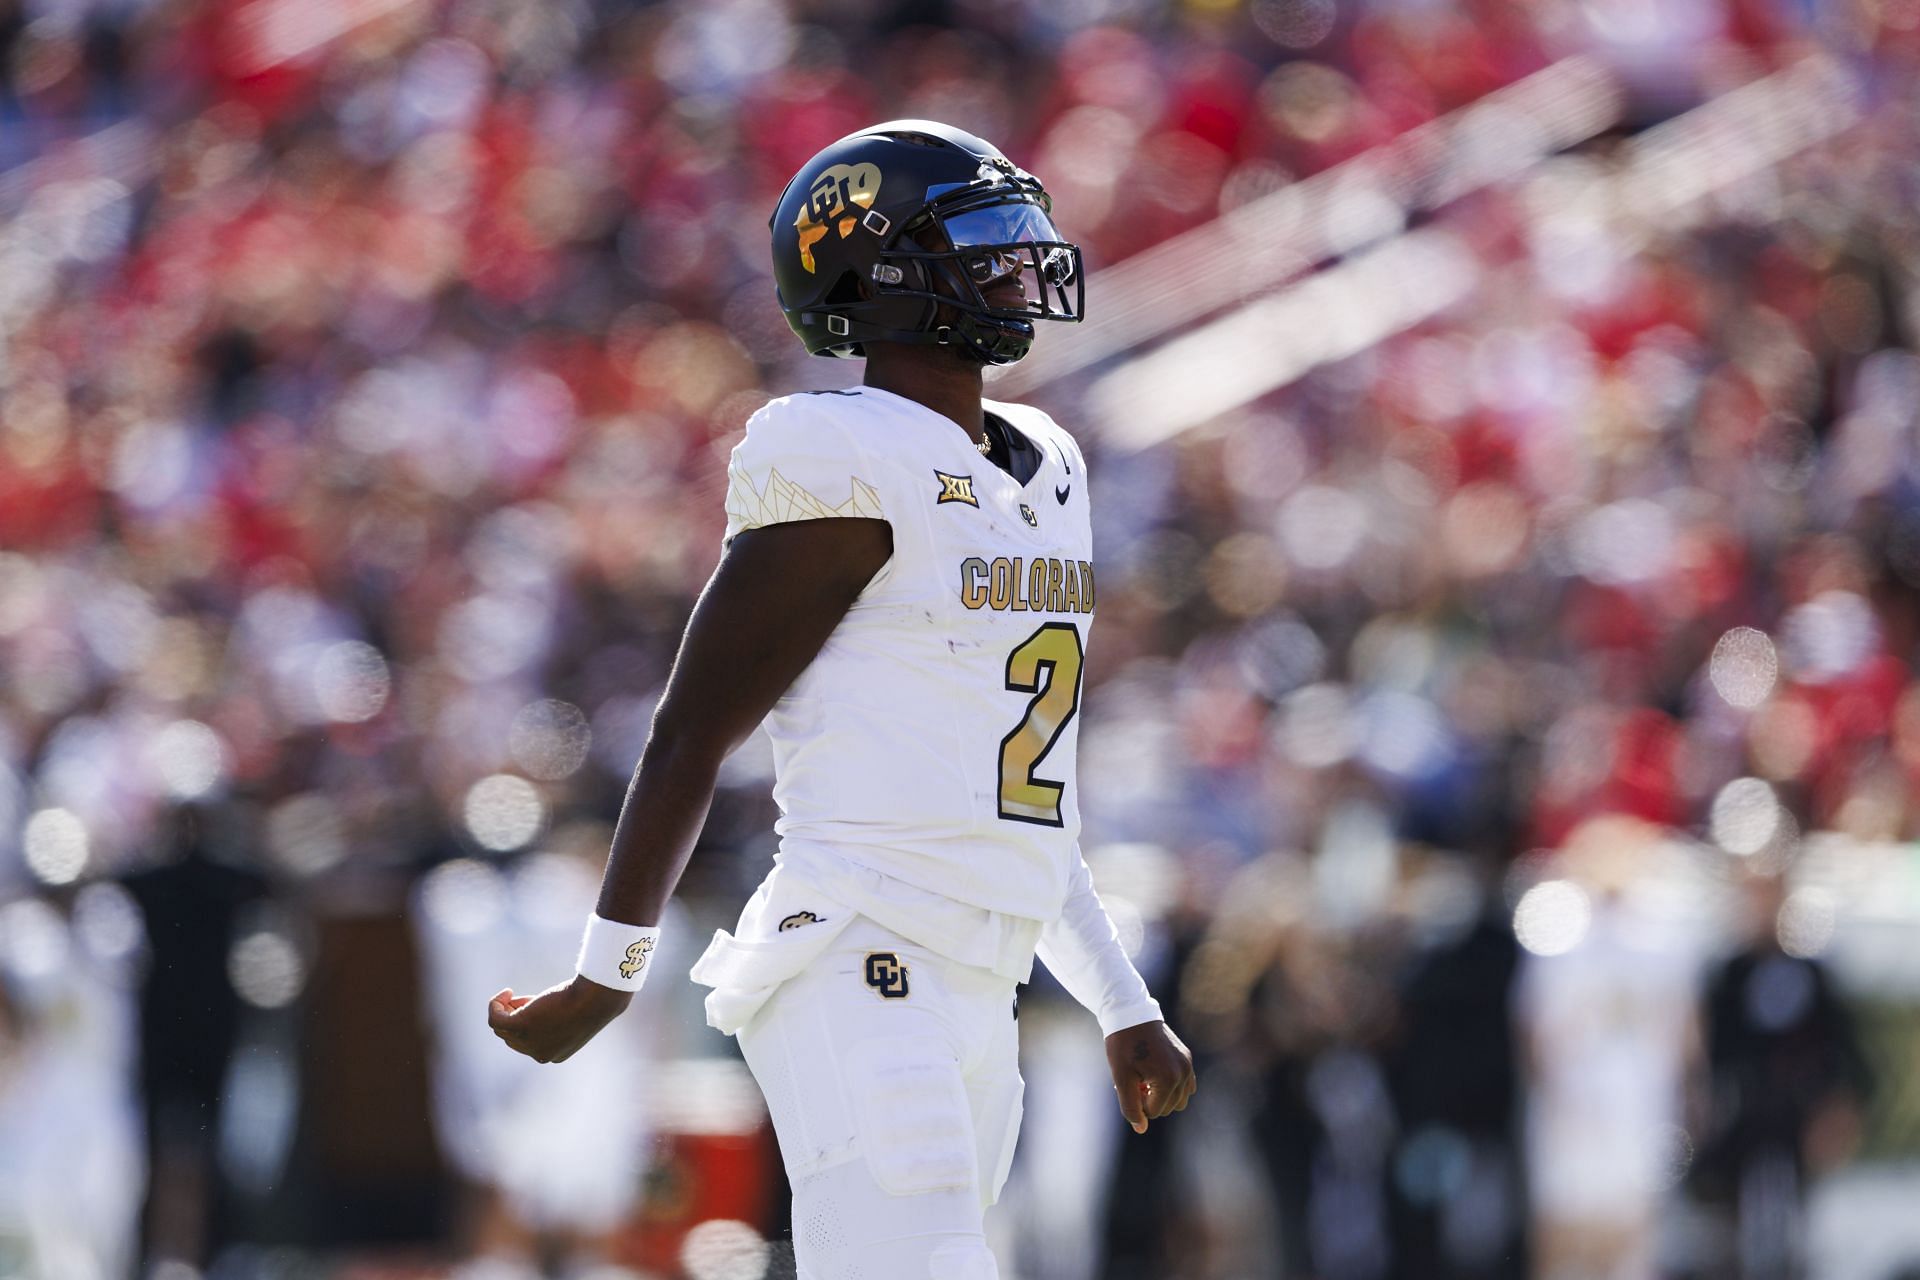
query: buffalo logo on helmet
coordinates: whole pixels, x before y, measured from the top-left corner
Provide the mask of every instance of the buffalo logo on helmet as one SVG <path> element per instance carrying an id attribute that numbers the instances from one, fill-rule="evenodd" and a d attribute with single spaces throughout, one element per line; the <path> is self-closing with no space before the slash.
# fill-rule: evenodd
<path id="1" fill-rule="evenodd" d="M 869 162 L 850 165 L 838 164 L 826 168 L 809 187 L 807 203 L 800 209 L 795 221 L 801 265 L 812 274 L 817 270 L 812 247 L 833 228 L 845 240 L 862 221 L 877 234 L 884 234 L 889 224 L 885 216 L 871 211 L 881 186 L 881 174 L 877 165 Z M 863 220 L 859 213 L 860 209 L 868 211 Z"/>

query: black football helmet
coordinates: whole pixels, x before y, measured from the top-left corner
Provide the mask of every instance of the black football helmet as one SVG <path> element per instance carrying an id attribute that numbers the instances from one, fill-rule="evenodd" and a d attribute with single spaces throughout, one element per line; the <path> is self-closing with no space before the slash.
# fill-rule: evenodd
<path id="1" fill-rule="evenodd" d="M 1006 364 L 1027 355 L 1039 319 L 1078 321 L 1083 315 L 1084 277 L 1081 250 L 1061 236 L 1050 219 L 1051 200 L 1041 183 L 984 140 L 946 125 L 920 119 L 878 124 L 839 140 L 813 157 L 786 185 L 770 221 L 776 286 L 786 319 L 812 355 L 862 357 L 869 342 L 952 345 L 984 363 Z"/>

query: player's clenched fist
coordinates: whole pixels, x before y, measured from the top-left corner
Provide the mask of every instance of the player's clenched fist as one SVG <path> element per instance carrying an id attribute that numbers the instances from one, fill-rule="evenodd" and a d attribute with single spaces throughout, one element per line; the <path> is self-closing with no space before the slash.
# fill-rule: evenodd
<path id="1" fill-rule="evenodd" d="M 630 992 L 615 991 L 578 975 L 574 979 L 533 996 L 515 996 L 510 988 L 497 993 L 488 1004 L 488 1021 L 497 1036 L 515 1050 L 542 1063 L 563 1062 L 591 1040 L 598 1031 L 624 1011 L 632 997 Z"/>
<path id="2" fill-rule="evenodd" d="M 1163 1020 L 1124 1029 L 1106 1037 L 1106 1051 L 1120 1107 L 1130 1126 L 1138 1133 L 1145 1132 L 1149 1119 L 1156 1119 L 1184 1109 L 1198 1087 L 1190 1052 Z"/>

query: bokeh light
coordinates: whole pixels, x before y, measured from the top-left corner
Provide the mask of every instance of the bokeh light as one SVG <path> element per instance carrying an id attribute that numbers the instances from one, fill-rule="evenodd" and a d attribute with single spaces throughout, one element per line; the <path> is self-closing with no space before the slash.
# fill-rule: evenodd
<path id="1" fill-rule="evenodd" d="M 701 1223 L 688 1231 L 681 1248 L 681 1261 L 691 1280 L 760 1280 L 767 1275 L 771 1251 L 764 1239 L 750 1224 L 734 1220 L 717 1219 Z"/>
<path id="2" fill-rule="evenodd" d="M 529 608 L 525 602 L 498 595 L 483 595 L 459 604 L 446 613 L 440 633 L 441 652 L 451 671 L 475 683 L 501 679 L 518 671 L 537 656 L 547 626 L 541 610 Z"/>
<path id="3" fill-rule="evenodd" d="M 1674 522 L 1668 512 L 1656 502 L 1637 498 L 1621 500 L 1598 508 L 1581 520 L 1573 533 L 1573 556 L 1580 573 L 1597 582 L 1613 585 L 1626 585 L 1653 579 L 1667 572 L 1675 544 Z"/>
<path id="4" fill-rule="evenodd" d="M 1787 955 L 1802 959 L 1812 959 L 1824 954 L 1834 939 L 1838 915 L 1836 898 L 1830 890 L 1811 885 L 1794 889 L 1781 904 L 1776 921 L 1776 936 L 1781 948 Z"/>
<path id="5" fill-rule="evenodd" d="M 1513 925 L 1516 938 L 1527 951 L 1543 957 L 1559 956 L 1574 950 L 1585 937 L 1591 922 L 1592 912 L 1590 901 L 1584 889 L 1569 880 L 1557 879 L 1543 882 L 1527 890 L 1514 909 Z"/>
<path id="6" fill-rule="evenodd" d="M 307 977 L 305 961 L 296 943 L 283 932 L 273 929 L 261 929 L 238 937 L 229 952 L 227 970 L 230 983 L 244 1001 L 260 1009 L 277 1009 L 293 1003 L 304 987 Z"/>
<path id="7" fill-rule="evenodd" d="M 1782 830 L 1784 812 L 1771 785 L 1762 779 L 1749 777 L 1734 780 L 1724 785 L 1715 795 L 1710 810 L 1709 831 L 1712 841 L 1730 853 L 1742 856 L 1757 854 L 1768 846 Z"/>
<path id="8" fill-rule="evenodd" d="M 86 867 L 89 854 L 89 840 L 86 827 L 76 815 L 62 808 L 48 808 L 30 815 L 22 834 L 22 853 L 28 869 L 45 885 L 63 885 L 73 883 Z"/>
<path id="9" fill-rule="evenodd" d="M 1324 768 L 1348 759 L 1360 745 L 1360 724 L 1348 691 L 1339 684 L 1321 683 L 1305 687 L 1288 696 L 1283 703 L 1279 734 L 1280 746 L 1290 759 L 1305 767 Z"/>
<path id="10" fill-rule="evenodd" d="M 193 459 L 192 439 L 181 423 L 150 421 L 139 423 L 122 436 L 113 458 L 111 483 L 115 491 L 137 508 L 160 509 L 179 496 L 190 478 Z"/>
<path id="11" fill-rule="evenodd" d="M 1435 777 L 1452 757 L 1454 740 L 1438 707 L 1427 699 L 1405 692 L 1385 689 L 1369 700 L 1364 709 L 1365 737 L 1361 757 L 1376 770 L 1404 778 Z"/>
<path id="12" fill-rule="evenodd" d="M 1709 664 L 1709 679 L 1718 695 L 1731 706 L 1742 709 L 1752 709 L 1764 702 L 1773 690 L 1778 674 L 1778 658 L 1771 638 L 1757 629 L 1743 626 L 1734 628 L 1723 635 L 1715 645 Z"/>
<path id="13" fill-rule="evenodd" d="M 554 781 L 566 778 L 578 770 L 587 758 L 592 744 L 592 732 L 585 713 L 578 706 L 556 699 L 545 699 L 529 704 L 517 713 L 509 730 L 508 747 L 514 761 L 532 777 L 544 781 Z"/>
<path id="14" fill-rule="evenodd" d="M 503 876 L 493 867 L 473 859 L 453 859 L 440 865 L 427 875 L 421 889 L 423 909 L 436 926 L 456 935 L 472 935 L 488 929 L 500 919 L 507 907 L 507 891 Z"/>
<path id="15" fill-rule="evenodd" d="M 1286 565 L 1278 547 L 1272 539 L 1260 533 L 1242 533 L 1225 539 L 1208 553 L 1203 571 L 1209 596 L 1219 608 L 1232 616 L 1257 617 L 1279 602 L 1286 584 Z"/>
<path id="16" fill-rule="evenodd" d="M 1879 641 L 1879 625 L 1869 601 L 1855 592 L 1832 589 L 1790 610 L 1781 623 L 1782 646 L 1788 667 L 1797 679 L 1809 683 L 1826 683 L 1842 677 L 1855 670 L 1872 655 Z"/>
<path id="17" fill-rule="evenodd" d="M 83 886 L 75 895 L 71 915 L 73 935 L 95 956 L 108 961 L 124 961 L 138 952 L 146 940 L 144 919 L 131 893 L 120 885 L 107 880 Z"/>
<path id="18" fill-rule="evenodd" d="M 153 740 L 149 748 L 149 759 L 160 777 L 168 795 L 181 800 L 198 799 L 213 791 L 225 778 L 227 753 L 224 743 L 212 728 L 198 721 L 184 720 L 167 725 Z"/>
<path id="19" fill-rule="evenodd" d="M 1253 21 L 1263 34 L 1280 46 L 1291 49 L 1306 49 L 1318 44 L 1332 32 L 1337 16 L 1335 0 L 1253 0 L 1250 11 Z"/>
<path id="20" fill-rule="evenodd" d="M 388 665 L 383 655 L 371 645 L 360 641 L 342 641 L 324 649 L 314 667 L 313 679 L 315 699 L 322 714 L 330 720 L 345 723 L 364 722 L 379 714 L 388 700 L 391 679 Z"/>
<path id="21" fill-rule="evenodd" d="M 26 978 L 43 978 L 62 970 L 69 953 L 69 933 L 65 922 L 51 903 L 38 898 L 25 898 L 0 906 L 0 969 Z"/>
<path id="22" fill-rule="evenodd" d="M 289 797 L 275 805 L 266 815 L 265 833 L 267 850 L 277 863 L 297 875 L 308 876 L 325 871 L 341 862 L 348 854 L 346 822 L 336 801 L 323 792 L 307 792 Z"/>
<path id="23" fill-rule="evenodd" d="M 1367 512 L 1360 500 L 1347 489 L 1323 485 L 1308 485 L 1289 496 L 1280 509 L 1278 531 L 1282 547 L 1290 560 L 1308 569 L 1331 570 L 1349 561 L 1357 553 L 1367 533 Z"/>
<path id="24" fill-rule="evenodd" d="M 478 844 L 491 851 L 504 852 L 523 847 L 539 832 L 545 817 L 545 806 L 537 789 L 528 781 L 513 775 L 497 774 L 480 780 L 469 789 L 462 805 L 462 817 L 467 830 Z"/>

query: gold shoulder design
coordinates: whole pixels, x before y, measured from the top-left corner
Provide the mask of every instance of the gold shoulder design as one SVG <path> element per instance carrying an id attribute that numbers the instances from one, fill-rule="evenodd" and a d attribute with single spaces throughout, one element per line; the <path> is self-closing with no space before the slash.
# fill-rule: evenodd
<path id="1" fill-rule="evenodd" d="M 751 475 L 741 470 L 730 470 L 726 509 L 730 524 L 737 530 L 752 529 L 780 523 L 823 518 L 850 517 L 885 518 L 879 493 L 874 487 L 856 476 L 850 478 L 850 496 L 839 504 L 830 503 L 799 484 L 784 477 L 777 468 L 769 468 L 764 487 L 756 486 Z"/>

